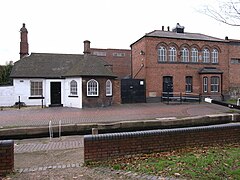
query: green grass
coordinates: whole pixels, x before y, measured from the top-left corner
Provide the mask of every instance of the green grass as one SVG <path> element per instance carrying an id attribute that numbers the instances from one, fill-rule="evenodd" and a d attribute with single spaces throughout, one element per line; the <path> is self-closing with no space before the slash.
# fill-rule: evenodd
<path id="1" fill-rule="evenodd" d="M 128 158 L 120 158 L 115 160 L 109 161 L 103 164 L 97 164 L 103 166 L 107 166 L 116 170 L 123 170 L 141 173 L 154 175 L 166 177 L 173 177 L 191 179 L 240 179 L 240 144 L 236 144 L 234 145 L 221 146 L 213 147 L 190 148 L 177 151 L 147 154 L 141 156 L 137 156 Z"/>

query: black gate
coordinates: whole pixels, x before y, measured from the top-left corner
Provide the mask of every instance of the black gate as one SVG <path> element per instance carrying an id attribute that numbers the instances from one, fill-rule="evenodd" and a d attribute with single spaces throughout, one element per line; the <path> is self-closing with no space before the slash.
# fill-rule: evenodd
<path id="1" fill-rule="evenodd" d="M 51 106 L 62 106 L 61 101 L 61 82 L 51 82 Z"/>
<path id="2" fill-rule="evenodd" d="M 122 79 L 121 82 L 121 100 L 123 104 L 126 103 L 145 103 L 146 101 L 146 92 L 145 87 L 146 89 L 145 82 L 145 81 L 141 79 Z"/>

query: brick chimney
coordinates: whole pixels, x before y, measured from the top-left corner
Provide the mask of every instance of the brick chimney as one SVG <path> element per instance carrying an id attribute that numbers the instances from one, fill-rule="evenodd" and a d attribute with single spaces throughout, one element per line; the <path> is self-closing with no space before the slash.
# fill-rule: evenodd
<path id="1" fill-rule="evenodd" d="M 90 41 L 89 40 L 85 40 L 84 43 L 84 49 L 83 53 L 86 54 L 90 54 L 91 52 L 90 45 Z"/>
<path id="2" fill-rule="evenodd" d="M 185 27 L 180 25 L 178 22 L 176 26 L 173 30 L 173 32 L 180 33 L 184 33 L 184 29 Z"/>
<path id="3" fill-rule="evenodd" d="M 28 32 L 25 26 L 25 23 L 23 23 L 23 25 L 21 29 L 20 30 L 21 41 L 20 42 L 20 54 L 19 52 L 20 56 L 20 59 L 28 55 L 29 55 L 28 50 L 29 50 L 28 45 Z"/>

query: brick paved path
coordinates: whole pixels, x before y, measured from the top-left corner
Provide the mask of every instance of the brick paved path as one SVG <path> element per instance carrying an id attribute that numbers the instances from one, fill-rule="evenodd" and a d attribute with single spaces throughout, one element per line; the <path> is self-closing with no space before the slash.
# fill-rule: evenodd
<path id="1" fill-rule="evenodd" d="M 47 125 L 51 119 L 53 125 L 57 125 L 60 119 L 62 124 L 71 124 L 92 123 L 109 122 L 129 120 L 152 119 L 163 117 L 176 117 L 191 116 L 213 114 L 221 113 L 229 111 L 229 108 L 217 105 L 204 103 L 199 104 L 197 103 L 177 105 L 168 105 L 161 103 L 143 103 L 141 104 L 131 104 L 115 105 L 110 107 L 102 108 L 87 108 L 83 109 L 59 107 L 55 108 L 43 108 L 45 109 L 37 108 L 24 108 L 19 110 L 17 109 L 6 110 L 0 111 L 0 128 L 7 127 L 30 126 L 43 126 Z"/>
<path id="2" fill-rule="evenodd" d="M 47 143 L 41 143 L 37 142 L 22 144 L 15 144 L 15 147 L 14 152 L 17 153 L 33 152 L 38 151 L 58 150 L 71 149 L 83 147 L 83 138 L 78 138 L 81 140 L 77 140 L 61 141 L 56 142 L 58 141 L 53 142 L 51 141 Z"/>

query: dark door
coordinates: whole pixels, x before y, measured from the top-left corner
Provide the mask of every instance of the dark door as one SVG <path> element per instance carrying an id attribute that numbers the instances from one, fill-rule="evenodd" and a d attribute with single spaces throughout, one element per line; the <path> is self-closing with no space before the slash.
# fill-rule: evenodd
<path id="1" fill-rule="evenodd" d="M 173 80 L 172 76 L 164 76 L 163 79 L 163 93 L 168 93 L 172 94 L 173 90 Z"/>
<path id="2" fill-rule="evenodd" d="M 145 89 L 145 81 L 141 79 L 122 79 L 121 82 L 121 97 L 122 103 L 144 103 L 146 102 Z"/>
<path id="3" fill-rule="evenodd" d="M 51 105 L 61 105 L 61 82 L 51 82 Z"/>

